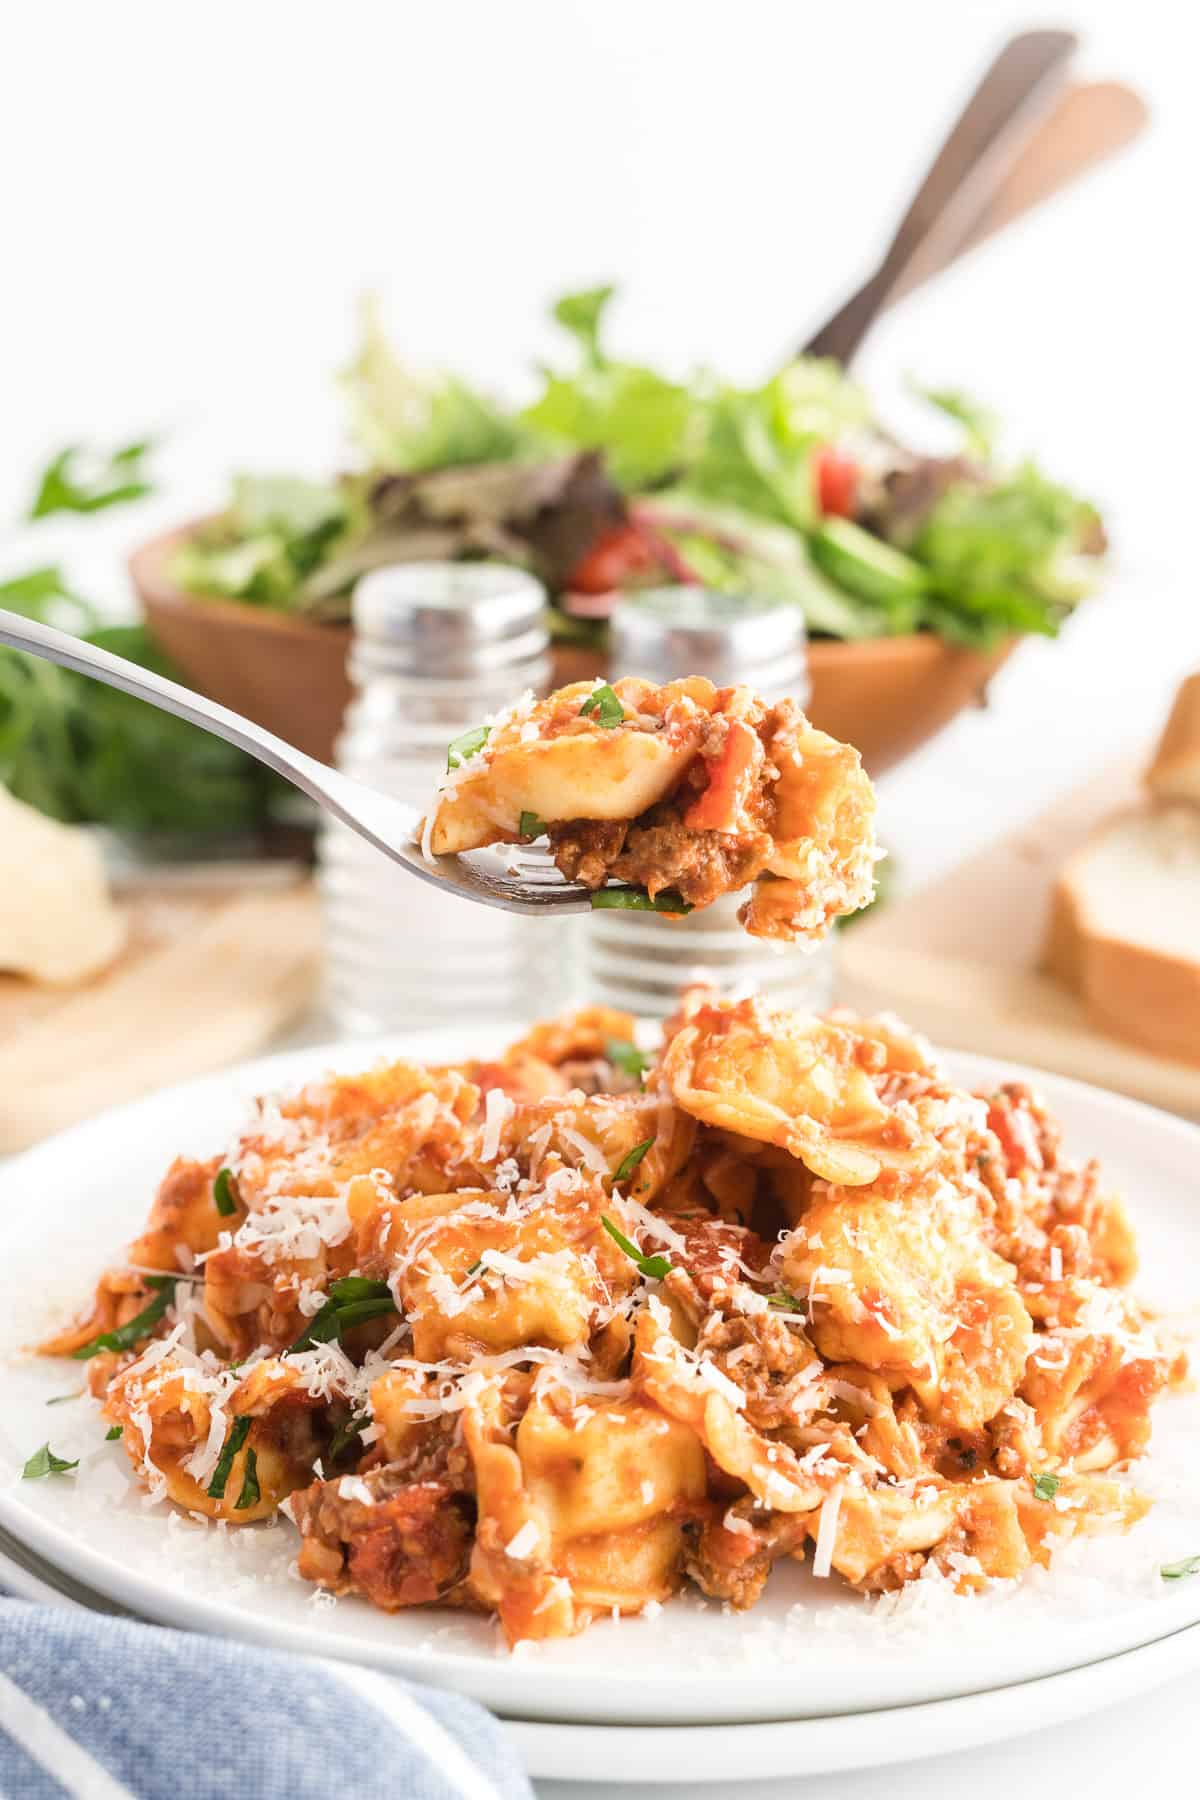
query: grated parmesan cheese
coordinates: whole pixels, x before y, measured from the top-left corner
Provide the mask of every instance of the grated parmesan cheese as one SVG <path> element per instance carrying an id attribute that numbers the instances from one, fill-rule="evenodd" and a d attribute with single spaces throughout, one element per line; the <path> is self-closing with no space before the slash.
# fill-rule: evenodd
<path id="1" fill-rule="evenodd" d="M 513 1560 L 520 1561 L 527 1560 L 537 1547 L 540 1537 L 540 1532 L 536 1523 L 528 1519 L 505 1546 L 505 1555 Z"/>
<path id="2" fill-rule="evenodd" d="M 822 1503 L 812 1569 L 815 1578 L 828 1578 L 831 1572 L 844 1483 L 837 1483 Z"/>

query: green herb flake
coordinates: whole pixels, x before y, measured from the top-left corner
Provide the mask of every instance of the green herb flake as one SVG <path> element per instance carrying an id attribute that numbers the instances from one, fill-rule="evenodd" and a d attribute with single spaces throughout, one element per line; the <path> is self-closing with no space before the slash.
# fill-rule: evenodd
<path id="1" fill-rule="evenodd" d="M 449 744 L 447 754 L 447 772 L 451 772 L 459 768 L 479 752 L 489 737 L 490 727 L 484 725 L 472 729 L 462 734 Z"/>
<path id="2" fill-rule="evenodd" d="M 679 916 L 687 915 L 694 909 L 675 890 L 663 890 L 651 898 L 644 888 L 613 885 L 596 890 L 590 896 L 591 908 L 598 910 L 630 910 L 649 911 Z"/>
<path id="3" fill-rule="evenodd" d="M 233 1174 L 231 1168 L 223 1167 L 218 1171 L 213 1184 L 213 1197 L 217 1212 L 222 1216 L 231 1216 L 237 1211 L 237 1202 L 233 1187 Z"/>
<path id="4" fill-rule="evenodd" d="M 661 1255 L 644 1255 L 619 1229 L 608 1217 L 602 1215 L 601 1224 L 610 1237 L 634 1263 L 640 1273 L 650 1278 L 661 1280 L 670 1272 L 673 1266 L 668 1257 Z"/>
<path id="5" fill-rule="evenodd" d="M 365 1413 L 357 1415 L 352 1415 L 337 1428 L 329 1444 L 328 1454 L 331 1460 L 336 1460 L 359 1436 L 370 1421 L 370 1414 Z"/>
<path id="6" fill-rule="evenodd" d="M 235 1506 L 235 1510 L 246 1510 L 258 1504 L 261 1498 L 261 1492 L 257 1474 L 257 1456 L 255 1448 L 249 1447 L 246 1452 L 244 1463 L 243 1485 Z"/>
<path id="7" fill-rule="evenodd" d="M 1160 1575 L 1164 1580 L 1173 1581 L 1189 1578 L 1200 1573 L 1200 1553 L 1171 1564 L 1165 1564 L 1160 1567 Z"/>
<path id="8" fill-rule="evenodd" d="M 344 1330 L 373 1318 L 396 1312 L 396 1303 L 386 1282 L 353 1276 L 339 1279 L 331 1285 L 328 1298 L 306 1329 L 284 1354 L 301 1352 L 321 1343 L 340 1341 Z"/>
<path id="9" fill-rule="evenodd" d="M 169 1276 L 146 1276 L 145 1284 L 156 1291 L 156 1297 L 140 1312 L 125 1324 L 99 1335 L 71 1353 L 75 1360 L 87 1360 L 104 1351 L 118 1352 L 135 1347 L 140 1340 L 150 1334 L 153 1327 L 163 1316 L 173 1301 L 176 1279 Z"/>
<path id="10" fill-rule="evenodd" d="M 634 1146 L 621 1160 L 613 1174 L 613 1183 L 619 1183 L 629 1178 L 642 1161 L 655 1141 L 653 1137 Z"/>
<path id="11" fill-rule="evenodd" d="M 25 1462 L 22 1473 L 24 1479 L 36 1479 L 68 1472 L 78 1467 L 78 1459 L 70 1461 L 59 1458 L 46 1443 Z"/>
<path id="12" fill-rule="evenodd" d="M 519 820 L 519 833 L 522 838 L 537 839 L 545 833 L 545 822 L 533 811 L 522 811 Z"/>
<path id="13" fill-rule="evenodd" d="M 800 1313 L 804 1310 L 803 1303 L 793 1295 L 784 1290 L 780 1290 L 767 1297 L 767 1305 L 779 1310 Z"/>
<path id="14" fill-rule="evenodd" d="M 1046 1502 L 1053 1500 L 1060 1485 L 1060 1478 L 1054 1474 L 1044 1473 L 1034 1477 L 1032 1484 L 1032 1489 L 1035 1499 Z"/>
<path id="15" fill-rule="evenodd" d="M 105 1441 L 110 1442 L 116 1441 L 122 1438 L 123 1434 L 123 1427 L 120 1425 L 114 1425 L 106 1432 Z"/>
<path id="16" fill-rule="evenodd" d="M 252 1423 L 250 1416 L 242 1415 L 235 1418 L 214 1471 L 207 1493 L 210 1498 L 223 1499 L 234 1460 L 244 1444 Z"/>
<path id="17" fill-rule="evenodd" d="M 472 1277 L 481 1272 L 485 1266 L 482 1258 L 480 1258 L 466 1271 L 468 1278 Z"/>
<path id="18" fill-rule="evenodd" d="M 653 1056 L 640 1050 L 634 1043 L 610 1038 L 605 1044 L 605 1056 L 614 1067 L 632 1078 L 641 1079 L 653 1065 Z"/>
<path id="19" fill-rule="evenodd" d="M 595 713 L 598 725 L 604 729 L 613 729 L 625 720 L 625 711 L 611 684 L 605 683 L 595 689 L 580 707 L 580 717 Z"/>
<path id="20" fill-rule="evenodd" d="M 71 1392 L 51 1397 L 44 1403 L 48 1406 L 57 1406 L 82 1397 L 85 1389 L 79 1389 Z"/>

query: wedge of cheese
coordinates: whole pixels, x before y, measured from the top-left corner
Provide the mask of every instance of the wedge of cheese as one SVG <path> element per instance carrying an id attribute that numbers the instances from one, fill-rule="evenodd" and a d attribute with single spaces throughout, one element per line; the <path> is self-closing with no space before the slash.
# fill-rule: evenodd
<path id="1" fill-rule="evenodd" d="M 67 985 L 78 983 L 108 966 L 122 949 L 126 935 L 125 919 L 113 903 L 98 848 L 84 830 L 59 824 L 19 801 L 0 786 L 0 972 L 21 975 L 46 984 Z"/>
<path id="2" fill-rule="evenodd" d="M 1200 808 L 1186 804 L 1166 804 L 1116 815 L 1062 870 L 1054 889 L 1045 965 L 1080 995 L 1093 1022 L 1102 1029 L 1167 1058 L 1200 1064 Z"/>

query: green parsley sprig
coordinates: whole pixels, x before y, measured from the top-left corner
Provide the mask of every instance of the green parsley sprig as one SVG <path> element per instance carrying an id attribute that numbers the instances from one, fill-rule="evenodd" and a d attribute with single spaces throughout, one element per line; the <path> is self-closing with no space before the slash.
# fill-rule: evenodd
<path id="1" fill-rule="evenodd" d="M 341 1340 L 344 1331 L 373 1318 L 398 1311 L 395 1300 L 387 1283 L 357 1276 L 340 1278 L 331 1285 L 328 1299 L 301 1335 L 284 1354 L 291 1354 L 312 1348 L 318 1344 Z"/>
<path id="2" fill-rule="evenodd" d="M 1046 1502 L 1053 1500 L 1060 1485 L 1060 1477 L 1050 1473 L 1044 1473 L 1034 1476 L 1032 1484 L 1032 1489 L 1035 1499 Z"/>
<path id="3" fill-rule="evenodd" d="M 633 1147 L 620 1161 L 613 1173 L 613 1184 L 626 1180 L 640 1164 L 656 1140 L 650 1137 Z"/>
<path id="4" fill-rule="evenodd" d="M 590 906 L 597 910 L 632 910 L 649 911 L 680 916 L 689 914 L 694 908 L 674 890 L 662 890 L 652 898 L 643 887 L 612 885 L 595 890 L 590 896 Z"/>
<path id="5" fill-rule="evenodd" d="M 521 811 L 519 819 L 519 833 L 522 838 L 537 839 L 545 833 L 546 827 L 545 823 L 536 812 L 528 811 Z"/>
<path id="6" fill-rule="evenodd" d="M 134 1347 L 143 1337 L 147 1336 L 172 1304 L 177 1278 L 169 1276 L 145 1276 L 145 1285 L 157 1291 L 155 1297 L 141 1312 L 121 1326 L 100 1334 L 71 1353 L 75 1360 L 87 1360 L 104 1351 L 123 1351 Z"/>
<path id="7" fill-rule="evenodd" d="M 620 1230 L 608 1217 L 602 1215 L 601 1224 L 610 1237 L 634 1263 L 641 1274 L 653 1279 L 663 1279 L 674 1266 L 666 1255 L 645 1255 Z"/>
<path id="8" fill-rule="evenodd" d="M 653 1064 L 654 1059 L 652 1054 L 642 1051 L 634 1043 L 610 1038 L 605 1045 L 605 1055 L 607 1060 L 624 1074 L 636 1079 L 642 1079 Z"/>
<path id="9" fill-rule="evenodd" d="M 246 1510 L 257 1504 L 261 1498 L 261 1492 L 257 1474 L 257 1454 L 254 1447 L 248 1447 L 244 1462 L 243 1485 L 235 1506 L 235 1510 Z"/>
<path id="10" fill-rule="evenodd" d="M 621 701 L 610 684 L 605 683 L 595 689 L 585 700 L 579 710 L 579 716 L 584 717 L 595 714 L 597 723 L 604 729 L 612 729 L 620 725 L 626 717 Z"/>
<path id="11" fill-rule="evenodd" d="M 251 1427 L 252 1421 L 249 1415 L 240 1415 L 235 1418 L 220 1455 L 207 1490 L 209 1498 L 223 1499 L 234 1460 L 244 1444 Z"/>
<path id="12" fill-rule="evenodd" d="M 233 1215 L 237 1209 L 237 1202 L 233 1185 L 233 1174 L 231 1169 L 226 1166 L 219 1169 L 214 1180 L 213 1189 L 214 1204 L 219 1215 L 227 1217 Z"/>
<path id="13" fill-rule="evenodd" d="M 476 755 L 486 742 L 490 734 L 490 726 L 482 725 L 461 734 L 449 744 L 447 752 L 447 772 L 453 772 Z"/>
<path id="14" fill-rule="evenodd" d="M 57 1457 L 47 1442 L 29 1458 L 24 1465 L 22 1473 L 23 1479 L 37 1479 L 52 1475 L 64 1474 L 78 1468 L 78 1459 L 70 1461 Z"/>

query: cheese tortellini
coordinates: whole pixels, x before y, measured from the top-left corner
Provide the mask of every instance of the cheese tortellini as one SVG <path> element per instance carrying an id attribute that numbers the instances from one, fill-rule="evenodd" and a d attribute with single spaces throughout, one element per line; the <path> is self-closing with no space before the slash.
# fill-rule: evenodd
<path id="1" fill-rule="evenodd" d="M 597 1008 L 536 1026 L 501 1054 L 430 1070 L 404 1061 L 262 1101 L 244 1133 L 202 1162 L 174 1162 L 128 1259 L 102 1277 L 91 1311 L 44 1347 L 85 1357 L 90 1386 L 137 1482 L 192 1515 L 232 1528 L 284 1513 L 300 1536 L 295 1568 L 304 1579 L 386 1610 L 440 1604 L 495 1615 L 510 1642 L 574 1634 L 598 1616 L 652 1612 L 686 1584 L 737 1608 L 754 1604 L 779 1559 L 796 1558 L 867 1593 L 900 1587 L 929 1567 L 967 1591 L 1047 1562 L 1064 1536 L 1133 1525 L 1148 1505 L 1120 1470 L 1147 1447 L 1153 1399 L 1185 1375 L 1185 1360 L 1124 1287 L 1134 1255 L 1127 1219 L 1092 1167 L 1072 1163 L 1038 1098 L 1018 1083 L 975 1097 L 945 1079 L 930 1048 L 894 1021 L 798 1017 L 754 1000 L 727 1004 L 693 992 L 667 1027 L 662 1051 L 637 1053 L 633 1018 Z"/>

